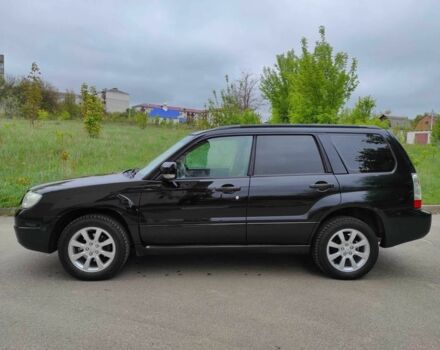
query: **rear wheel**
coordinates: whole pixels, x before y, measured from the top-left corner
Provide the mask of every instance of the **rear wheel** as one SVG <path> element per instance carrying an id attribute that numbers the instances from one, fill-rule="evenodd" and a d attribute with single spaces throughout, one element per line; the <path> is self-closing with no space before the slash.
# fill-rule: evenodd
<path id="1" fill-rule="evenodd" d="M 364 222 L 356 218 L 340 216 L 329 220 L 321 227 L 315 239 L 312 249 L 313 258 L 316 264 L 322 271 L 335 278 L 342 279 L 356 279 L 366 274 L 373 267 L 377 260 L 379 250 L 377 237 L 371 227 Z"/>
<path id="2" fill-rule="evenodd" d="M 108 216 L 95 214 L 83 216 L 71 222 L 63 231 L 58 243 L 58 252 L 61 263 L 67 272 L 78 279 L 87 280 L 101 280 L 113 277 L 123 266 L 126 262 L 128 257 L 130 248 L 128 235 L 119 222 Z"/>

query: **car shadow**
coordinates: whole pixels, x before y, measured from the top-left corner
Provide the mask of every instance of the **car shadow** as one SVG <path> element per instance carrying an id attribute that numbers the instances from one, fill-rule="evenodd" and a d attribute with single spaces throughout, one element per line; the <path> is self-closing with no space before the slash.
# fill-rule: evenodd
<path id="1" fill-rule="evenodd" d="M 149 274 L 161 274 L 166 275 L 175 274 L 179 275 L 188 274 L 204 274 L 208 275 L 221 274 L 239 274 L 260 275 L 264 273 L 270 273 L 274 272 L 292 274 L 302 274 L 306 273 L 316 275 L 320 275 L 319 271 L 314 265 L 309 255 L 305 254 L 275 254 L 241 253 L 199 253 L 195 254 L 178 254 L 152 255 L 140 257 L 131 257 L 124 269 L 124 273 Z"/>
<path id="2" fill-rule="evenodd" d="M 240 275 L 261 276 L 265 275 L 294 277 L 307 275 L 312 277 L 327 278 L 314 264 L 309 254 L 293 254 L 233 253 L 207 253 L 201 252 L 196 254 L 177 254 L 151 255 L 140 257 L 130 256 L 125 267 L 116 278 L 120 280 L 132 279 L 138 276 L 147 277 L 198 275 L 214 276 L 219 275 L 229 275 L 233 276 Z M 31 254 L 30 259 L 21 259 L 19 271 L 14 271 L 17 278 L 17 273 L 32 278 L 47 279 L 73 280 L 68 274 L 64 272 L 56 254 L 47 255 Z M 374 268 L 365 278 L 379 280 L 393 278 L 423 278 L 418 270 L 393 254 L 382 254 Z"/>

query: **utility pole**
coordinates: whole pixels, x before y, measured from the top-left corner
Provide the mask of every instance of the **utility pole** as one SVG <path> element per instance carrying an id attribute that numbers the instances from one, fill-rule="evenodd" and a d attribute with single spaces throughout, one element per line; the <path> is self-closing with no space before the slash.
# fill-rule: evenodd
<path id="1" fill-rule="evenodd" d="M 0 78 L 4 78 L 4 55 L 2 54 L 0 54 Z"/>

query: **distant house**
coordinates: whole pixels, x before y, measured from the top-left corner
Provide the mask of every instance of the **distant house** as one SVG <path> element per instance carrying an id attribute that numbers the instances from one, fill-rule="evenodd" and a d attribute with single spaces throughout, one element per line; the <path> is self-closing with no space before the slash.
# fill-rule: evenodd
<path id="1" fill-rule="evenodd" d="M 418 131 L 431 131 L 435 123 L 437 118 L 436 118 L 432 115 L 425 115 L 424 117 L 419 120 L 415 127 L 415 130 Z"/>
<path id="2" fill-rule="evenodd" d="M 430 144 L 431 142 L 431 131 L 411 131 L 407 133 L 406 138 L 406 143 L 409 144 Z"/>
<path id="3" fill-rule="evenodd" d="M 431 144 L 431 136 L 433 125 L 437 122 L 439 122 L 438 118 L 436 118 L 432 115 L 426 115 L 420 119 L 417 123 L 415 127 L 415 131 L 408 132 L 406 140 L 408 144 Z"/>
<path id="4" fill-rule="evenodd" d="M 173 106 L 169 106 L 166 104 L 156 104 L 144 103 L 132 107 L 138 110 L 148 113 L 149 117 L 154 118 L 158 118 L 162 120 L 170 120 L 176 122 L 183 123 L 188 122 L 193 120 L 199 116 L 205 113 L 205 111 L 200 109 L 189 108 Z"/>
<path id="5" fill-rule="evenodd" d="M 125 112 L 129 109 L 130 98 L 129 94 L 120 90 L 116 88 L 109 89 L 105 89 L 101 91 L 101 96 L 105 109 L 106 113 Z"/>
<path id="6" fill-rule="evenodd" d="M 408 117 L 400 116 L 391 116 L 386 114 L 382 114 L 379 118 L 382 121 L 387 121 L 389 124 L 390 128 L 395 129 L 410 129 L 411 127 L 411 122 Z"/>

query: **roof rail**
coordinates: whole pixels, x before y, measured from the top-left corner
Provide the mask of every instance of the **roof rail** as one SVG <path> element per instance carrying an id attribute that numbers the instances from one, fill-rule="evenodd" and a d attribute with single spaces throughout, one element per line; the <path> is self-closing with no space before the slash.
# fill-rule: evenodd
<path id="1" fill-rule="evenodd" d="M 380 129 L 380 127 L 371 125 L 355 125 L 323 124 L 250 124 L 246 125 L 235 125 L 223 126 L 217 127 L 210 130 L 224 129 L 247 128 L 308 128 L 356 128 L 361 129 L 363 128 Z"/>

